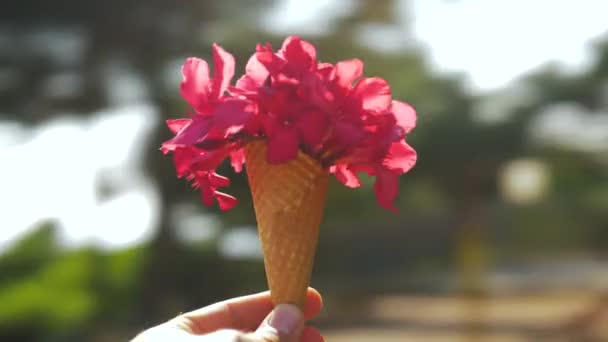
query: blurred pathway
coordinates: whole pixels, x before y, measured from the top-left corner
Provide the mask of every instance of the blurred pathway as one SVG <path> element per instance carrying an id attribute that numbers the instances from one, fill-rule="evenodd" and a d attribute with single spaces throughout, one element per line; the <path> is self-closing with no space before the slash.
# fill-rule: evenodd
<path id="1" fill-rule="evenodd" d="M 608 312 L 603 312 L 585 327 L 585 331 L 569 331 L 567 335 L 563 329 L 570 321 L 579 317 L 597 302 L 600 294 L 589 291 L 561 291 L 547 293 L 539 292 L 528 294 L 470 298 L 451 296 L 387 296 L 374 298 L 367 307 L 368 317 L 353 318 L 343 322 L 320 322 L 328 342 L 341 342 L 376 341 L 380 342 L 405 341 L 601 341 L 608 341 Z"/>

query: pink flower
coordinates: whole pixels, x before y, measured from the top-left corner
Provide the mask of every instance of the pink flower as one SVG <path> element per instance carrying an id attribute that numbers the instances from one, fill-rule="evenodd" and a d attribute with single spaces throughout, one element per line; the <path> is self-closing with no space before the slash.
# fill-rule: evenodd
<path id="1" fill-rule="evenodd" d="M 234 57 L 214 43 L 213 51 L 215 70 L 213 77 L 209 78 L 209 67 L 205 61 L 195 58 L 189 58 L 182 68 L 183 79 L 180 88 L 181 94 L 192 106 L 194 113 L 189 119 L 168 120 L 167 125 L 176 136 L 162 145 L 161 150 L 165 153 L 173 152 L 175 166 L 179 177 L 185 177 L 193 182 L 194 186 L 200 188 L 204 204 L 211 205 L 216 199 L 222 209 L 228 209 L 236 205 L 236 199 L 215 190 L 219 187 L 227 186 L 230 182 L 213 172 L 228 155 L 232 155 L 233 167 L 238 171 L 242 170 L 243 157 L 239 155 L 237 143 L 231 142 L 236 135 L 255 126 L 254 104 L 249 101 L 227 96 L 226 91 L 234 74 Z"/>
<path id="2" fill-rule="evenodd" d="M 259 63 L 251 63 L 245 78 L 250 80 L 257 79 L 257 99 L 261 113 L 264 130 L 268 145 L 268 162 L 276 164 L 288 161 L 296 157 L 299 149 L 304 146 L 310 152 L 317 150 L 328 128 L 329 122 L 329 114 L 311 105 L 302 85 L 303 80 L 313 76 L 316 72 L 316 52 L 314 46 L 302 40 L 298 37 L 293 36 L 286 39 L 281 49 L 277 53 L 273 53 L 269 44 L 263 46 L 259 45 L 255 55 Z M 267 75 L 267 81 L 260 83 L 260 75 Z M 252 90 L 248 84 L 248 90 Z"/>
<path id="3" fill-rule="evenodd" d="M 279 164 L 294 159 L 300 150 L 314 157 L 346 186 L 358 188 L 361 184 L 356 174 L 363 172 L 376 178 L 374 189 L 379 204 L 385 208 L 397 211 L 393 203 L 398 194 L 400 175 L 409 171 L 416 163 L 416 153 L 405 141 L 406 136 L 416 125 L 416 112 L 410 105 L 392 99 L 390 86 L 385 80 L 375 77 L 363 78 L 363 62 L 355 58 L 333 64 L 318 62 L 315 46 L 295 36 L 290 36 L 284 42 L 280 50 L 274 52 L 270 44 L 258 44 L 245 69 L 245 74 L 240 77 L 234 86 L 229 86 L 234 73 L 234 57 L 217 45 L 213 45 L 215 71 L 213 77 L 209 77 L 209 67 L 204 60 L 189 58 L 182 68 L 183 79 L 180 89 L 182 95 L 193 108 L 194 114 L 188 119 L 168 120 L 167 125 L 176 136 L 162 145 L 161 150 L 165 153 L 173 153 L 178 176 L 190 178 L 201 190 L 203 201 L 207 206 L 217 201 L 222 209 L 227 209 L 236 204 L 236 199 L 216 190 L 220 187 L 227 186 L 229 181 L 215 173 L 215 169 L 229 156 L 234 169 L 239 173 L 245 160 L 242 146 L 254 139 L 265 139 L 268 145 L 267 158 L 269 163 Z"/>
<path id="4" fill-rule="evenodd" d="M 371 126 L 374 130 L 349 153 L 336 162 L 335 167 L 329 170 L 344 184 L 350 187 L 357 187 L 361 184 L 355 173 L 364 172 L 377 178 L 374 188 L 379 204 L 383 207 L 394 211 L 398 211 L 393 202 L 398 194 L 398 177 L 402 174 L 408 172 L 415 164 L 417 157 L 416 152 L 404 140 L 405 135 L 415 127 L 416 118 L 414 109 L 405 103 L 393 101 L 389 112 L 377 117 L 373 120 L 376 124 Z"/>
<path id="5" fill-rule="evenodd" d="M 233 56 L 225 51 L 218 44 L 213 44 L 213 55 L 215 70 L 213 78 L 209 78 L 209 67 L 206 61 L 196 58 L 188 58 L 182 68 L 183 79 L 180 88 L 181 95 L 194 109 L 197 113 L 202 114 L 209 113 L 225 92 L 234 74 L 235 62 Z"/>
<path id="6" fill-rule="evenodd" d="M 214 172 L 206 172 L 195 172 L 192 176 L 194 186 L 201 188 L 201 198 L 204 204 L 208 206 L 212 205 L 216 200 L 219 204 L 220 209 L 225 210 L 229 210 L 237 204 L 237 199 L 231 196 L 216 190 L 218 188 L 228 186 L 230 182 L 228 178 L 221 176 Z"/>
<path id="7" fill-rule="evenodd" d="M 200 189 L 201 193 L 201 198 L 204 204 L 211 205 L 217 200 L 222 210 L 227 210 L 233 207 L 237 202 L 236 198 L 221 192 L 217 191 L 218 188 L 228 186 L 230 180 L 212 171 L 218 166 L 216 165 L 205 167 L 201 167 L 200 159 L 206 157 L 207 153 L 194 147 L 183 147 L 178 148 L 173 151 L 174 162 L 178 177 L 185 177 L 193 182 L 193 186 Z"/>

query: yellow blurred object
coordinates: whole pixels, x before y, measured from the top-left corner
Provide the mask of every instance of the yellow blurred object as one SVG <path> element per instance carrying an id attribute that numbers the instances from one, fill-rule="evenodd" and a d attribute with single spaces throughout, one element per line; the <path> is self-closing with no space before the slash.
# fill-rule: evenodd
<path id="1" fill-rule="evenodd" d="M 457 252 L 456 259 L 458 262 L 461 284 L 461 289 L 466 292 L 480 294 L 484 293 L 487 288 L 486 280 L 488 264 L 490 263 L 490 253 L 489 248 L 483 238 L 482 228 L 474 224 L 470 224 L 460 228 L 461 230 L 457 244 Z"/>

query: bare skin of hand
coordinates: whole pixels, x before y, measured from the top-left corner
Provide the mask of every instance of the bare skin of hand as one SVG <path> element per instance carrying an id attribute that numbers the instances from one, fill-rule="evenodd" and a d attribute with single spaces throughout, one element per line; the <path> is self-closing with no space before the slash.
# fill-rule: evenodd
<path id="1" fill-rule="evenodd" d="M 322 296 L 315 290 L 309 287 L 303 312 L 294 305 L 288 304 L 281 304 L 274 307 L 268 292 L 235 298 L 208 306 L 179 316 L 165 323 L 147 330 L 136 337 L 132 342 L 278 342 L 324 342 L 323 338 L 317 329 L 305 325 L 305 321 L 309 320 L 318 315 L 322 308 Z"/>

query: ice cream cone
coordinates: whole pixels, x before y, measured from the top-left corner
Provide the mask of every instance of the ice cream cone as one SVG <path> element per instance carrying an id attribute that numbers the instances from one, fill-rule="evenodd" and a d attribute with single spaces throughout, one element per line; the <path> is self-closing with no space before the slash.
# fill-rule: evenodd
<path id="1" fill-rule="evenodd" d="M 246 165 L 264 258 L 266 276 L 274 304 L 291 303 L 303 307 L 312 269 L 325 202 L 329 174 L 316 160 L 301 152 L 296 159 L 279 165 L 268 164 L 266 160 L 266 143 L 262 141 L 253 141 L 246 146 Z"/>

